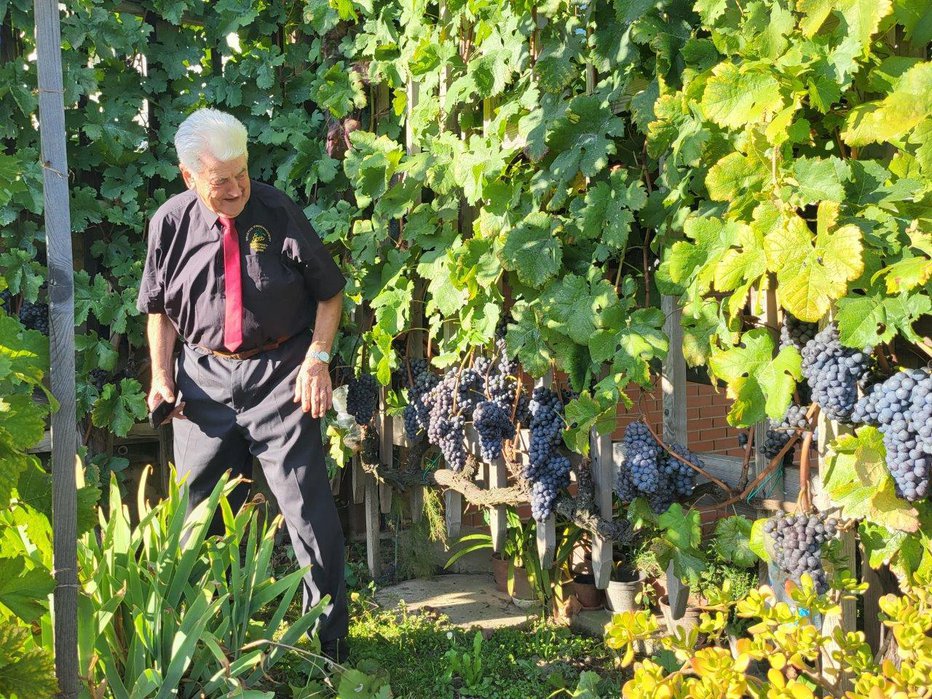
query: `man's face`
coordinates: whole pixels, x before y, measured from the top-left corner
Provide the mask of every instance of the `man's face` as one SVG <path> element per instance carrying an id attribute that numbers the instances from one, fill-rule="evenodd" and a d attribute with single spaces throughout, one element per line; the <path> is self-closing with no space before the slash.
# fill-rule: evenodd
<path id="1" fill-rule="evenodd" d="M 247 157 L 243 156 L 230 161 L 221 161 L 208 154 L 201 155 L 202 170 L 197 174 L 180 165 L 181 172 L 188 187 L 193 187 L 201 200 L 212 212 L 224 217 L 234 218 L 242 212 L 250 196 L 250 183 L 247 166 Z"/>

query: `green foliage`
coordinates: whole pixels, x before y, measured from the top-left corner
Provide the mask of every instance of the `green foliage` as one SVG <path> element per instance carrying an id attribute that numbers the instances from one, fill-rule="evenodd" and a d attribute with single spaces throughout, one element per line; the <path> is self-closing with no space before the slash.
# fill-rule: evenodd
<path id="1" fill-rule="evenodd" d="M 485 634 L 479 645 L 479 656 L 474 655 L 476 630 L 466 631 L 451 625 L 445 617 L 411 611 L 404 606 L 381 609 L 367 600 L 357 599 L 350 616 L 350 636 L 353 644 L 351 661 L 371 675 L 376 674 L 375 665 L 390 671 L 393 694 L 400 697 L 428 696 L 444 699 L 460 696 L 479 696 L 519 699 L 571 696 L 585 674 L 595 696 L 612 696 L 621 678 L 600 639 L 573 634 L 568 627 L 539 622 L 512 628 L 501 628 Z M 471 663 L 481 664 L 481 678 L 467 691 L 462 673 L 452 670 L 445 656 L 450 650 L 469 656 Z M 595 672 L 604 678 L 600 681 Z"/>
<path id="2" fill-rule="evenodd" d="M 57 694 L 58 686 L 56 681 L 54 663 L 51 653 L 44 649 L 35 647 L 29 640 L 29 631 L 24 627 L 16 625 L 5 620 L 0 620 L 0 695 L 13 699 L 31 697 L 38 699 L 50 699 Z"/>
<path id="3" fill-rule="evenodd" d="M 875 660 L 862 632 L 825 635 L 809 616 L 799 614 L 796 607 L 807 608 L 820 615 L 837 613 L 838 592 L 829 597 L 817 595 L 807 575 L 801 588 L 792 593 L 792 603 L 777 601 L 773 591 L 765 586 L 738 600 L 717 600 L 701 615 L 700 629 L 707 639 L 702 645 L 684 644 L 683 639 L 665 636 L 659 640 L 663 647 L 676 652 L 674 667 L 664 667 L 651 658 L 635 663 L 633 678 L 624 684 L 623 696 L 662 696 L 675 699 L 698 696 L 781 696 L 815 699 L 817 685 L 827 694 L 840 694 L 843 673 L 851 681 L 851 687 L 844 695 L 853 699 L 865 699 L 882 696 L 912 696 L 925 690 L 932 653 L 928 635 L 932 627 L 932 611 L 928 587 L 921 587 L 903 596 L 888 595 L 882 598 L 880 620 L 898 640 L 900 663 Z M 634 662 L 636 646 L 661 634 L 655 619 L 645 611 L 617 613 L 606 629 L 606 644 L 618 653 L 624 665 Z M 734 613 L 750 625 L 731 647 L 723 633 L 725 616 Z M 846 671 L 837 676 L 821 672 L 821 656 L 830 642 L 838 644 L 835 659 Z"/>
<path id="4" fill-rule="evenodd" d="M 732 0 L 696 3 L 702 25 L 713 47 L 683 49 L 689 67 L 682 74 L 682 87 L 662 90 L 655 105 L 656 118 L 646 126 L 649 153 L 664 157 L 658 179 L 665 192 L 666 216 L 660 226 L 657 248 L 663 259 L 659 277 L 669 292 L 679 294 L 686 308 L 686 325 L 697 324 L 696 345 L 686 356 L 693 363 L 706 363 L 715 375 L 727 381 L 734 403 L 728 418 L 733 425 L 748 425 L 767 416 L 779 418 L 799 377 L 797 361 L 775 352 L 765 336 L 731 335 L 747 311 L 752 292 L 774 289 L 779 306 L 799 319 L 816 322 L 836 312 L 844 343 L 860 348 L 890 341 L 897 334 L 919 343 L 913 325 L 930 312 L 928 228 L 932 213 L 932 173 L 924 138 L 932 113 L 928 98 L 930 65 L 914 47 L 906 50 L 894 39 L 898 32 L 915 29 L 919 20 L 913 4 L 766 0 L 745 11 Z M 891 268 L 903 273 L 897 282 L 887 276 Z"/>
<path id="5" fill-rule="evenodd" d="M 57 691 L 51 647 L 49 596 L 56 584 L 52 575 L 51 514 L 51 491 L 33 487 L 45 476 L 36 457 L 26 451 L 44 437 L 45 420 L 51 405 L 33 400 L 48 370 L 48 347 L 46 339 L 37 332 L 24 330 L 19 321 L 0 312 L 0 695 L 11 697 L 53 697 Z M 0 288 L 6 286 L 4 277 L 0 276 Z"/>
<path id="6" fill-rule="evenodd" d="M 145 478 L 138 495 L 139 524 L 133 527 L 114 478 L 110 488 L 109 516 L 101 515 L 101 533 L 84 536 L 79 547 L 82 593 L 79 603 L 79 661 L 82 674 L 92 686 L 105 682 L 115 697 L 179 694 L 183 696 L 223 696 L 228 692 L 256 686 L 272 666 L 312 628 L 321 611 L 323 602 L 286 624 L 285 617 L 301 585 L 305 570 L 295 570 L 276 580 L 270 569 L 276 529 L 282 521 L 260 521 L 260 511 L 249 506 L 234 515 L 226 498 L 235 483 L 219 482 L 209 498 L 186 520 L 188 493 L 173 484 L 168 497 L 152 508 L 145 501 Z M 219 537 L 207 537 L 208 528 L 216 515 L 222 519 L 224 534 Z"/>

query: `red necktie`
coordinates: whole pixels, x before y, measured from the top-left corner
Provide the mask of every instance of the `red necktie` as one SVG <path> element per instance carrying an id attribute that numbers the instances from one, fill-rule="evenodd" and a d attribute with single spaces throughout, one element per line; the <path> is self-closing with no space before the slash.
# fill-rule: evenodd
<path id="1" fill-rule="evenodd" d="M 242 343 L 242 287 L 239 242 L 238 235 L 233 220 L 225 217 L 219 217 L 223 228 L 223 251 L 224 261 L 225 295 L 224 346 L 231 352 L 235 351 Z"/>

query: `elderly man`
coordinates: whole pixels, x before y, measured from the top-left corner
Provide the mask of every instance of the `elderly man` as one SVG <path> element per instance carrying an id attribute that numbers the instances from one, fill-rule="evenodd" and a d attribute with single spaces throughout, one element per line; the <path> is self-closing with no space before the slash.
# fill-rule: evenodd
<path id="1" fill-rule="evenodd" d="M 230 114 L 201 108 L 181 123 L 174 141 L 187 190 L 169 199 L 155 213 L 149 227 L 148 251 L 137 307 L 149 315 L 147 329 L 152 365 L 152 383 L 147 399 L 151 410 L 164 401 L 175 402 L 174 454 L 178 478 L 187 482 L 191 509 L 208 497 L 223 472 L 250 475 L 253 456 L 257 458 L 282 512 L 299 564 L 312 566 L 305 579 L 304 608 L 331 596 L 317 629 L 324 653 L 340 661 L 345 654 L 348 619 L 344 574 L 344 539 L 326 473 L 319 419 L 331 405 L 332 389 L 328 371 L 329 352 L 340 320 L 345 279 L 302 212 L 284 193 L 248 178 L 246 128 Z M 237 508 L 247 495 L 241 488 L 231 504 Z M 173 369 L 173 351 L 179 336 L 183 343 Z"/>

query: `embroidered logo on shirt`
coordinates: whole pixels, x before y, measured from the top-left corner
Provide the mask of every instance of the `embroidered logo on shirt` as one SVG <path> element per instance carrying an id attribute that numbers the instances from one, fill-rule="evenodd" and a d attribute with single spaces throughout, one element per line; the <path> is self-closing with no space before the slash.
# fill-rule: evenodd
<path id="1" fill-rule="evenodd" d="M 255 253 L 260 253 L 265 251 L 271 241 L 271 236 L 268 230 L 264 227 L 260 225 L 254 225 L 248 229 L 245 237 L 251 251 Z"/>

